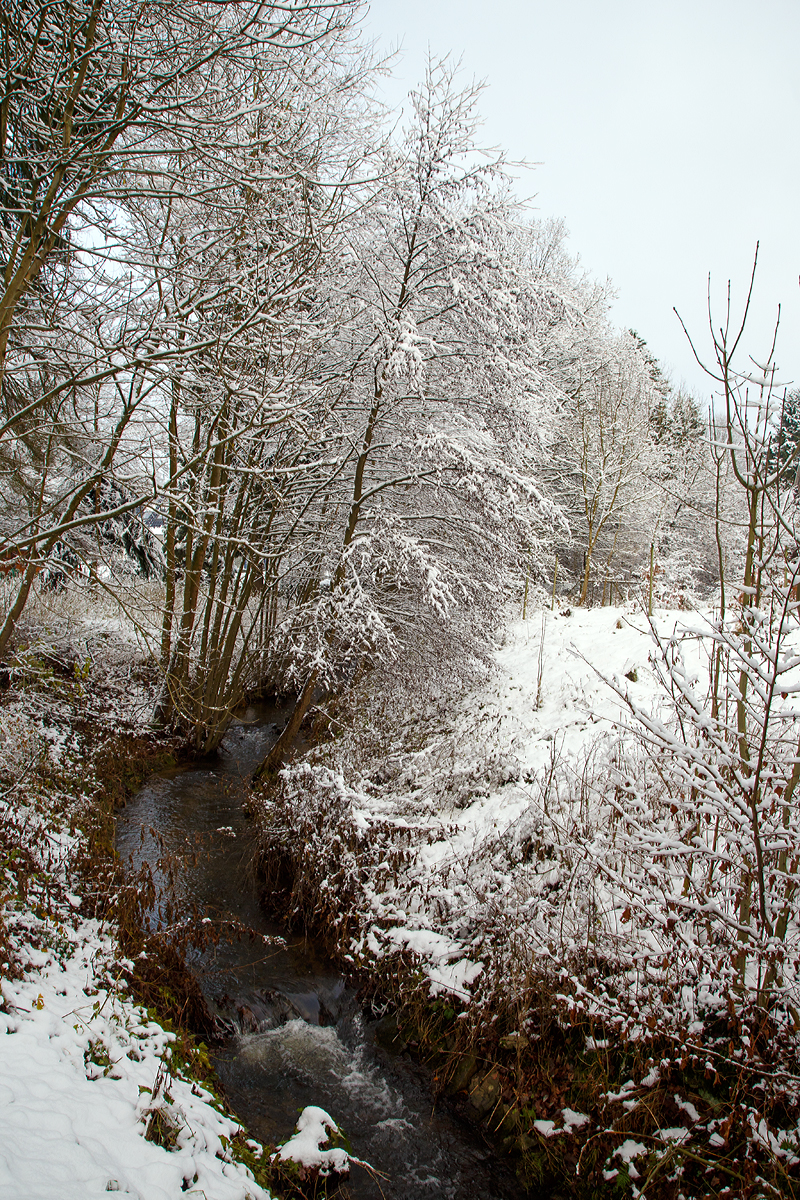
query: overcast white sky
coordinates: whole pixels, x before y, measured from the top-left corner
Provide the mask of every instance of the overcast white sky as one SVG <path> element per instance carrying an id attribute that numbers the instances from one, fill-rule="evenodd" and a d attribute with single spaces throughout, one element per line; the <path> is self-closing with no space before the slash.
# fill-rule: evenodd
<path id="1" fill-rule="evenodd" d="M 761 244 L 749 351 L 760 358 L 780 301 L 782 309 L 778 359 L 785 380 L 800 379 L 798 332 L 800 325 L 800 73 L 800 0 L 485 0 L 372 0 L 363 28 L 382 50 L 402 48 L 392 81 L 384 85 L 387 100 L 395 105 L 422 78 L 427 53 L 461 57 L 465 84 L 475 78 L 488 83 L 481 102 L 484 144 L 504 147 L 515 158 L 538 164 L 518 185 L 541 215 L 565 218 L 572 250 L 595 276 L 612 278 L 619 294 L 613 316 L 620 325 L 636 328 L 677 382 L 684 381 L 701 397 L 711 389 L 695 365 L 672 309 L 675 305 L 702 346 L 707 343 L 706 292 L 709 271 L 720 315 L 728 277 L 735 297 L 743 299 L 757 239 Z"/>

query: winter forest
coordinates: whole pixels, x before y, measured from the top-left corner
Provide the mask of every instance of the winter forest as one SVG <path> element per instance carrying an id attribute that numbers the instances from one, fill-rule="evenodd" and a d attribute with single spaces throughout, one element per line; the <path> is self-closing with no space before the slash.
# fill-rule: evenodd
<path id="1" fill-rule="evenodd" d="M 400 114 L 381 107 L 375 82 L 390 69 L 364 42 L 355 0 L 113 0 L 6 0 L 0 13 L 0 1026 L 1 1111 L 0 1196 L 62 1200 L 119 1191 L 152 1200 L 189 1193 L 217 1200 L 359 1192 L 357 1168 L 388 1196 L 783 1197 L 800 1193 L 800 724 L 798 496 L 800 401 L 781 357 L 781 327 L 766 347 L 748 337 L 753 277 L 729 285 L 727 306 L 685 333 L 709 383 L 702 397 L 674 384 L 637 331 L 614 327 L 612 284 L 591 278 L 568 249 L 565 225 L 518 199 L 511 164 L 481 142 L 479 90 L 448 60 L 433 60 Z M 213 924 L 182 892 L 173 858 L 127 866 L 114 844 L 114 820 L 152 774 L 223 760 L 245 713 L 264 700 L 282 704 L 280 721 L 240 779 L 249 847 L 240 869 L 287 928 L 318 939 L 394 1056 L 428 1069 L 432 1091 L 502 1163 L 490 1192 L 386 1177 L 353 1136 L 342 1149 L 335 1112 L 306 1106 L 293 1139 L 254 1129 L 215 1070 L 214 1042 L 249 1047 L 277 1031 L 249 1000 L 230 1021 L 190 971 Z"/>

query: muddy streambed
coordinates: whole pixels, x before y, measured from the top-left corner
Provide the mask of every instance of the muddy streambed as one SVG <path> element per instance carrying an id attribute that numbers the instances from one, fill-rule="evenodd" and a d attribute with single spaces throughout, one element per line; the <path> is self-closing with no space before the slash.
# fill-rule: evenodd
<path id="1" fill-rule="evenodd" d="M 425 1072 L 407 1058 L 387 1055 L 375 1041 L 376 1022 L 366 1017 L 344 980 L 315 942 L 292 935 L 262 908 L 249 863 L 253 849 L 250 825 L 242 809 L 244 782 L 271 745 L 286 714 L 278 708 L 251 708 L 232 727 L 213 761 L 154 776 L 117 819 L 117 849 L 136 866 L 146 859 L 152 866 L 167 853 L 178 865 L 175 890 L 215 926 L 216 943 L 192 953 L 189 960 L 210 1007 L 230 1036 L 212 1056 L 231 1106 L 253 1135 L 268 1143 L 282 1142 L 292 1134 L 300 1110 L 311 1103 L 325 1108 L 345 1132 L 353 1153 L 381 1171 L 380 1189 L 364 1170 L 355 1166 L 348 1188 L 355 1200 L 488 1200 L 521 1197 L 524 1193 L 512 1175 L 485 1150 L 478 1133 L 432 1103 Z"/>

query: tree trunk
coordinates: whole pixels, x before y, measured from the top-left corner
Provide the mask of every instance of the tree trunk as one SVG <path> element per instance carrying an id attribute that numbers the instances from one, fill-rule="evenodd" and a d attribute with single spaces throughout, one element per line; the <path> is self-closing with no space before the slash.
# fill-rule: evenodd
<path id="1" fill-rule="evenodd" d="M 253 782 L 267 775 L 276 773 L 284 761 L 294 739 L 311 704 L 317 681 L 317 672 L 313 671 L 300 694 L 290 717 L 284 729 L 264 760 L 253 775 Z"/>
<path id="2" fill-rule="evenodd" d="M 170 661 L 172 630 L 174 616 L 176 572 L 175 541 L 177 518 L 177 507 L 174 494 L 173 482 L 177 474 L 178 456 L 177 431 L 177 420 L 179 393 L 178 385 L 174 383 L 169 421 L 169 467 L 168 504 L 165 545 L 166 569 L 165 592 L 165 603 L 162 624 L 160 659 L 163 669 L 167 669 Z"/>
<path id="3" fill-rule="evenodd" d="M 14 603 L 8 613 L 0 631 L 0 659 L 4 656 L 13 632 L 25 606 L 35 577 L 41 565 L 35 561 L 31 561 L 26 568 Z"/>

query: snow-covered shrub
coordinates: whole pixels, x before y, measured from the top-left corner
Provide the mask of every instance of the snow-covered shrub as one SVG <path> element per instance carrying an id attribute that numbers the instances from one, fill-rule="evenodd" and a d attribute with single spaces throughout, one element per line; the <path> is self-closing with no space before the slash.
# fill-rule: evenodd
<path id="1" fill-rule="evenodd" d="M 653 928 L 652 899 L 657 896 L 661 923 L 691 961 L 686 970 L 707 972 L 721 998 L 736 996 L 770 1008 L 776 1003 L 794 1008 L 800 1003 L 800 934 L 796 913 L 796 864 L 800 859 L 800 824 L 793 799 L 800 778 L 796 693 L 800 690 L 797 605 L 786 590 L 776 592 L 768 609 L 745 608 L 734 621 L 709 625 L 710 670 L 704 684 L 687 668 L 679 638 L 659 640 L 659 672 L 671 702 L 671 720 L 665 720 L 629 699 L 649 777 L 618 771 L 615 777 L 627 861 L 624 889 L 630 911 Z"/>
<path id="2" fill-rule="evenodd" d="M 367 704 L 331 714 L 331 741 L 282 773 L 277 788 L 262 800 L 268 852 L 282 855 L 296 917 L 323 926 L 342 955 L 382 982 L 409 1022 L 404 1036 L 440 1053 L 444 1040 L 458 1049 L 438 1069 L 443 1086 L 459 1086 L 459 1063 L 478 1053 L 496 1065 L 498 1081 L 475 1075 L 476 1094 L 492 1087 L 503 1136 L 522 1133 L 530 1163 L 552 1167 L 572 1139 L 585 1146 L 580 1177 L 601 1187 L 651 1171 L 688 1180 L 700 1160 L 714 1164 L 740 1152 L 761 1172 L 775 1147 L 786 1147 L 769 1168 L 770 1179 L 797 1168 L 794 1135 L 800 1116 L 790 1077 L 797 1069 L 793 924 L 787 931 L 781 975 L 759 1008 L 759 977 L 783 951 L 760 935 L 751 903 L 750 941 L 740 942 L 742 883 L 753 870 L 747 811 L 730 803 L 708 822 L 706 808 L 726 799 L 702 758 L 725 754 L 725 786 L 735 785 L 737 670 L 732 645 L 744 635 L 733 620 L 720 629 L 711 618 L 661 615 L 653 631 L 629 612 L 598 610 L 548 619 L 541 696 L 538 704 L 539 621 L 520 623 L 499 653 L 509 673 L 505 684 L 489 680 L 464 701 L 437 705 L 432 695 L 411 703 L 411 686 L 398 708 Z M 791 671 L 785 672 L 790 687 L 769 753 L 770 779 L 787 788 L 798 754 L 784 736 L 791 728 Z M 727 725 L 720 702 L 716 743 L 711 715 L 718 648 L 730 654 Z M 751 648 L 748 717 L 754 732 L 765 692 Z M 789 835 L 777 805 L 769 832 L 774 860 Z M 574 640 L 605 667 L 611 687 L 569 646 Z M 777 660 L 765 644 L 762 664 L 793 662 L 786 647 Z M 585 1114 L 585 1124 L 573 1129 L 563 1112 Z M 526 1091 L 536 1098 L 504 1116 Z M 620 1157 L 627 1143 L 647 1149 Z"/>
<path id="3" fill-rule="evenodd" d="M 14 711 L 0 711 L 0 776 L 5 786 L 19 786 L 35 765 L 47 757 L 47 742 L 43 729 L 41 720 L 21 708 Z"/>
<path id="4" fill-rule="evenodd" d="M 690 548 L 680 548 L 658 561 L 654 574 L 653 601 L 657 607 L 669 609 L 693 609 L 699 606 L 708 589 L 703 584 L 703 571 L 697 565 Z M 643 581 L 643 593 L 647 585 Z"/>

